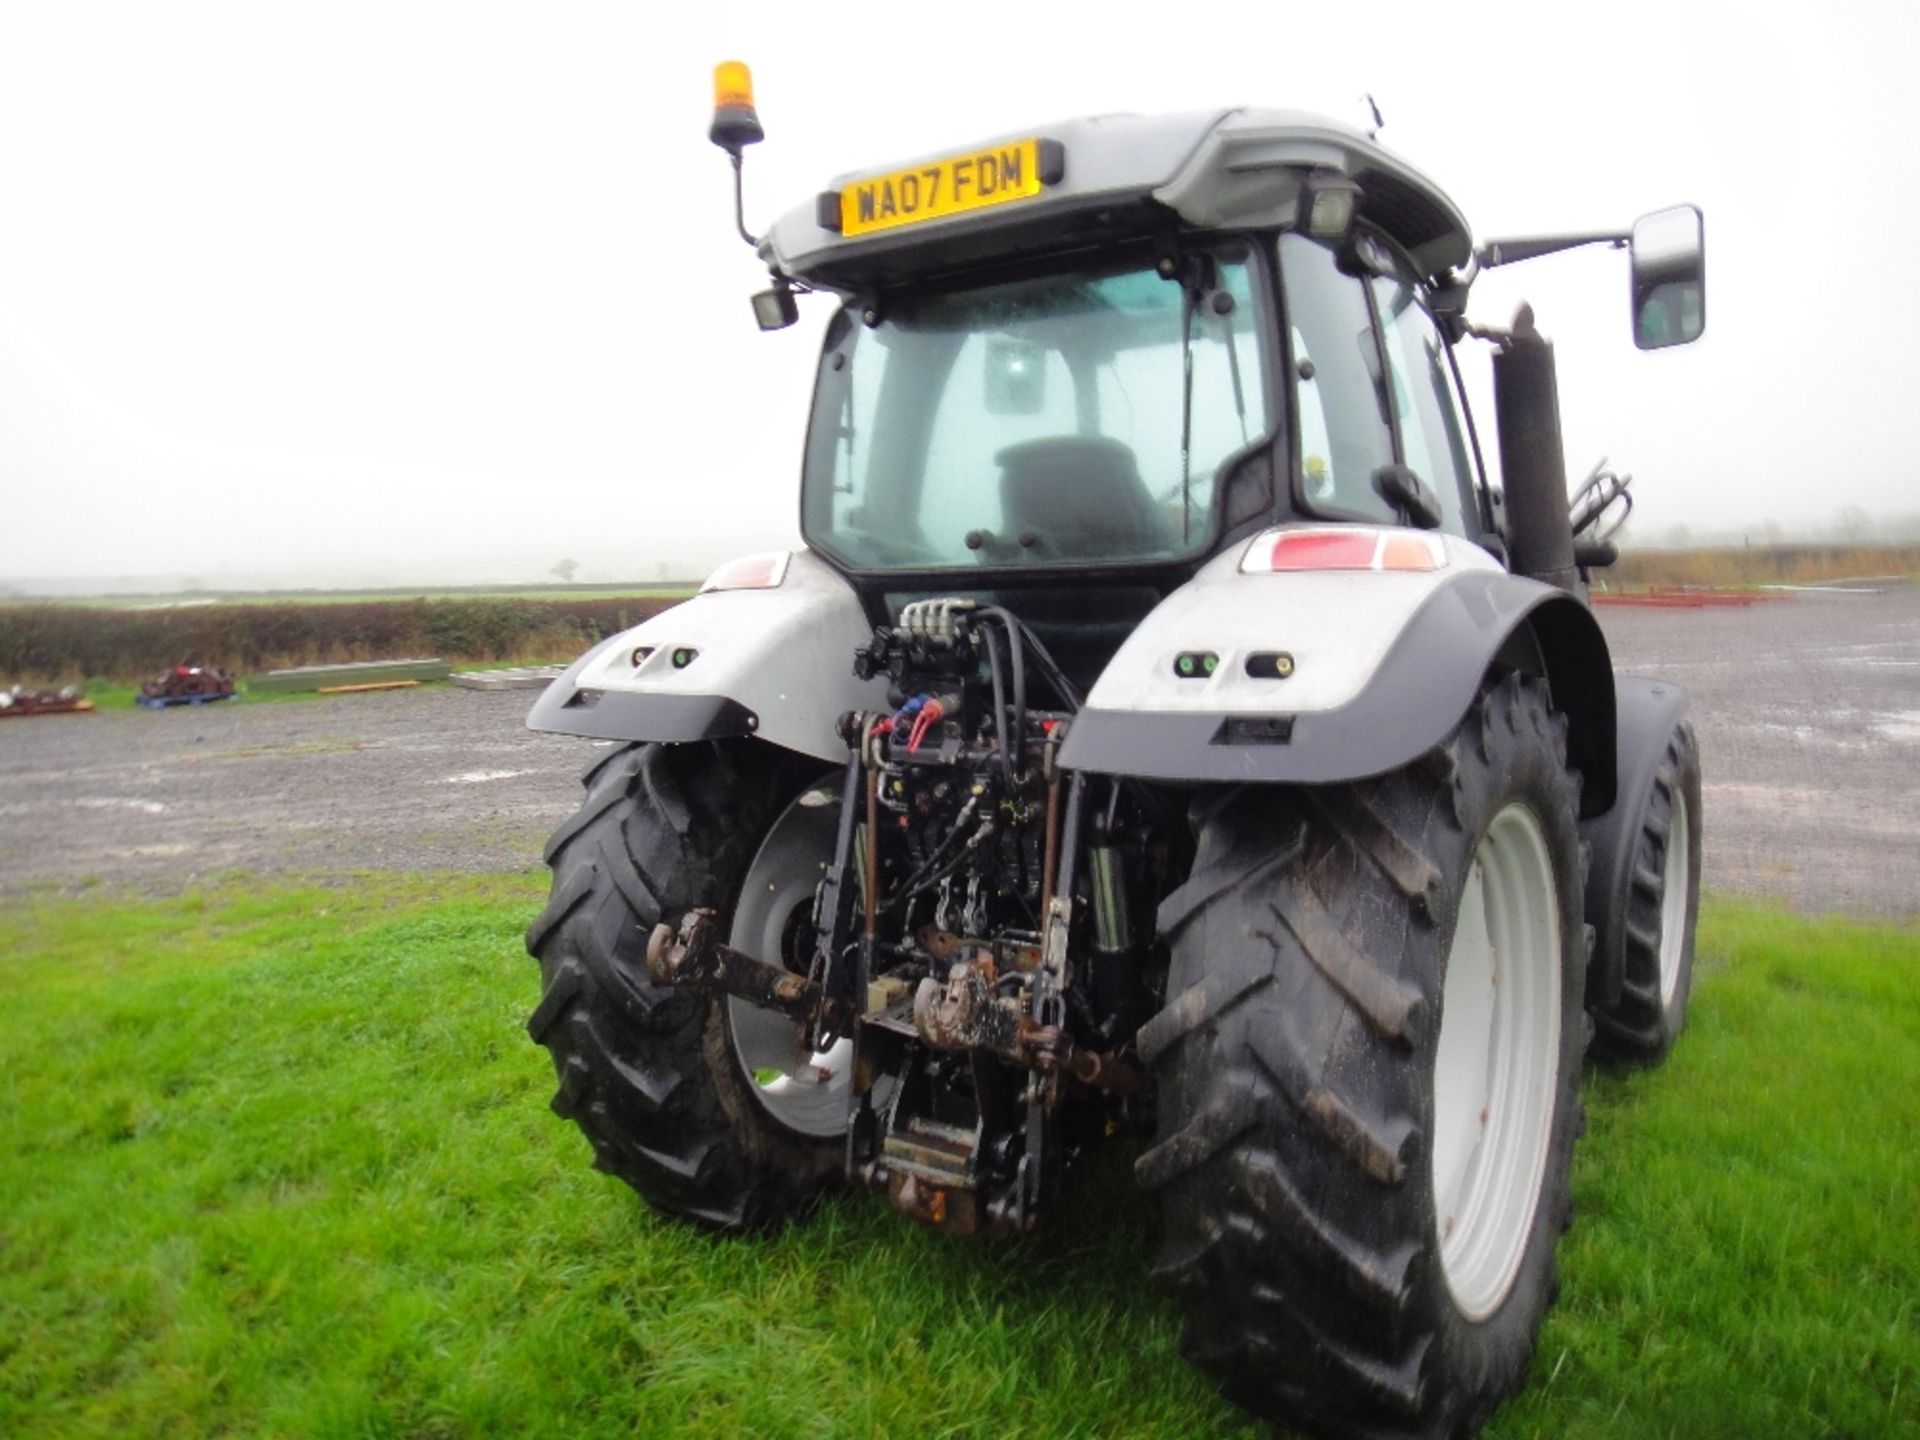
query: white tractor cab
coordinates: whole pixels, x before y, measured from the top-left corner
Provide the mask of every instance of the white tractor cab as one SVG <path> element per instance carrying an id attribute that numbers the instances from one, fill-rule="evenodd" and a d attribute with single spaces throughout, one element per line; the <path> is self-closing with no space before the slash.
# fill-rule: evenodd
<path id="1" fill-rule="evenodd" d="M 529 1028 L 556 1061 L 556 1109 L 584 1129 L 600 1163 L 665 1211 L 721 1228 L 783 1222 L 835 1184 L 873 1186 L 914 1219 L 955 1232 L 1030 1230 L 1054 1204 L 1075 1153 L 1119 1130 L 1146 1137 L 1135 1175 L 1162 1202 L 1165 1240 L 1153 1273 L 1189 1307 L 1189 1349 L 1243 1405 L 1323 1434 L 1470 1431 L 1521 1379 L 1553 1286 L 1588 1037 L 1608 1057 L 1651 1063 L 1672 1045 L 1686 1010 L 1701 849 L 1699 755 L 1676 687 L 1615 674 L 1585 595 L 1626 482 L 1598 471 L 1568 508 L 1551 347 L 1524 312 L 1509 332 L 1473 331 L 1462 312 L 1476 270 L 1589 242 L 1631 248 L 1633 337 L 1643 349 L 1691 342 L 1704 328 L 1702 217 L 1692 206 L 1656 213 L 1626 232 L 1473 245 L 1465 219 L 1439 188 L 1356 129 L 1296 112 L 1238 110 L 1066 121 L 836 182 L 753 241 L 773 280 L 753 304 L 764 328 L 790 325 L 805 292 L 832 298 L 802 466 L 801 549 L 729 563 L 694 598 L 596 646 L 541 696 L 531 727 L 622 743 L 586 772 L 586 803 L 552 838 L 553 901 L 527 935 L 545 984 Z M 1471 333 L 1491 349 L 1505 497 L 1488 488 L 1455 354 Z M 734 159 L 761 137 L 744 66 L 720 66 L 714 137 Z"/>

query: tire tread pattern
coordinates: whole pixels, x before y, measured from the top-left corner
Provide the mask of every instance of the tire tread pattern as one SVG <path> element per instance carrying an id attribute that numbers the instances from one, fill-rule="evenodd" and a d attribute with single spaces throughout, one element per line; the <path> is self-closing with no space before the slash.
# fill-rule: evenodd
<path id="1" fill-rule="evenodd" d="M 1690 990 L 1695 925 L 1697 913 L 1702 822 L 1698 741 L 1690 721 L 1678 723 L 1657 766 L 1632 860 L 1625 914 L 1622 918 L 1623 953 L 1620 992 L 1616 1002 L 1595 1008 L 1595 1058 L 1610 1062 L 1645 1065 L 1657 1064 L 1668 1054 L 1681 1029 Z M 1661 956 L 1667 854 L 1675 794 L 1686 797 L 1691 844 L 1680 978 L 1671 1004 L 1662 995 Z"/>
<path id="2" fill-rule="evenodd" d="M 1579 776 L 1566 768 L 1565 729 L 1540 682 L 1512 676 L 1491 685 L 1448 742 L 1404 772 L 1326 793 L 1247 788 L 1203 816 L 1192 875 L 1159 912 L 1174 952 L 1169 1004 L 1140 1029 L 1138 1051 L 1159 1077 L 1162 1135 L 1136 1161 L 1136 1179 L 1161 1196 L 1165 1226 L 1154 1278 L 1187 1306 L 1183 1350 L 1215 1375 L 1226 1395 L 1260 1414 L 1323 1436 L 1438 1437 L 1470 1432 L 1521 1379 L 1553 1280 L 1552 1246 L 1571 1214 L 1567 1168 L 1579 1119 L 1576 1081 L 1586 1033 L 1579 1011 L 1587 946 L 1578 909 L 1585 878 L 1576 829 Z M 1441 964 L 1457 901 L 1444 877 L 1464 874 L 1485 816 L 1478 800 L 1530 765 L 1554 815 L 1543 818 L 1561 875 L 1564 979 L 1572 1008 L 1555 1142 L 1541 1211 L 1545 1264 L 1508 1306 L 1526 1337 L 1490 1357 L 1459 1341 L 1439 1312 L 1450 1305 L 1436 1250 L 1430 1185 L 1411 1183 L 1429 1162 L 1418 1074 L 1438 1026 Z"/>
<path id="3" fill-rule="evenodd" d="M 545 847 L 553 873 L 549 903 L 526 931 L 526 946 L 542 967 L 542 994 L 526 1025 L 531 1038 L 551 1051 L 558 1084 L 551 1108 L 580 1127 L 592 1146 L 595 1166 L 626 1181 L 656 1208 L 709 1227 L 734 1228 L 775 1224 L 800 1212 L 839 1173 L 840 1145 L 799 1136 L 772 1122 L 754 1098 L 732 1052 L 722 1006 L 704 994 L 655 987 L 646 974 L 643 953 L 653 925 L 700 904 L 727 910 L 792 777 L 771 747 L 726 741 L 715 744 L 629 746 L 590 763 L 583 777 L 587 797 Z"/>

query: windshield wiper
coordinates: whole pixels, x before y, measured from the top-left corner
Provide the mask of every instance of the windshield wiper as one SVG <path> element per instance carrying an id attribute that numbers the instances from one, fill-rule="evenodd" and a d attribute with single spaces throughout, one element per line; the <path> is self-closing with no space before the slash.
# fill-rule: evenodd
<path id="1" fill-rule="evenodd" d="M 1226 327 L 1225 339 L 1234 405 L 1242 434 L 1243 447 L 1250 443 L 1242 379 L 1231 316 L 1234 309 L 1230 293 L 1221 290 L 1217 294 L 1228 301 L 1226 310 L 1215 309 L 1220 314 Z"/>

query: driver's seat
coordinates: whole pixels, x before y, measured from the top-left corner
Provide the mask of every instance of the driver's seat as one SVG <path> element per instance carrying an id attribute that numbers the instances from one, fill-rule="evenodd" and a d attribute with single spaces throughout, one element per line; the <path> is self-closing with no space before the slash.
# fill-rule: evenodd
<path id="1" fill-rule="evenodd" d="M 1071 559 L 1131 559 L 1166 553 L 1173 548 L 1172 526 L 1154 502 L 1139 472 L 1131 446 L 1104 436 L 1050 436 L 1019 443 L 1000 450 L 993 458 L 1001 468 L 1000 494 L 1004 526 L 1035 554 Z M 1023 538 L 1030 534 L 1035 538 L 1029 547 Z"/>

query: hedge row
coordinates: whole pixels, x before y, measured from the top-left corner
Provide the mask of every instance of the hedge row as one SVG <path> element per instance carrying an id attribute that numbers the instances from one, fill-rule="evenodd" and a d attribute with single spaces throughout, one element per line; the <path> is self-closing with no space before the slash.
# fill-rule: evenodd
<path id="1" fill-rule="evenodd" d="M 139 680 L 188 658 L 242 673 L 305 664 L 431 656 L 461 663 L 569 656 L 676 603 L 666 598 L 543 600 L 498 597 L 384 602 L 246 604 L 132 610 L 53 605 L 0 605 L 0 683 L 86 679 Z"/>
<path id="2" fill-rule="evenodd" d="M 1920 544 L 1866 545 L 1825 545 L 1807 544 L 1679 550 L 1624 550 L 1617 564 L 1599 574 L 1611 585 L 1708 585 L 1805 584 L 1837 579 L 1920 574 Z"/>

